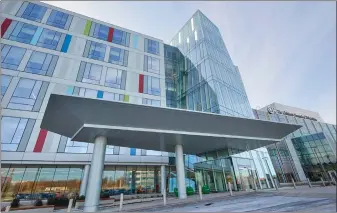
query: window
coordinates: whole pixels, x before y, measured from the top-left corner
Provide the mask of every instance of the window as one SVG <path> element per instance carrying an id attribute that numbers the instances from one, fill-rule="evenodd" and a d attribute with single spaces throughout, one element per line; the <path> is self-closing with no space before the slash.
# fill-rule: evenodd
<path id="1" fill-rule="evenodd" d="M 115 93 L 105 92 L 104 91 L 103 97 L 102 99 L 110 101 L 123 101 L 124 99 L 124 95 Z"/>
<path id="2" fill-rule="evenodd" d="M 38 22 L 42 22 L 41 21 L 47 9 L 46 7 L 36 4 L 32 3 L 24 2 L 21 7 L 16 16 L 17 16 L 30 20 Z"/>
<path id="3" fill-rule="evenodd" d="M 42 33 L 37 43 L 37 46 L 46 48 L 54 50 L 56 50 L 57 47 L 61 37 L 62 33 L 55 31 L 47 29 L 43 29 Z"/>
<path id="4" fill-rule="evenodd" d="M 12 77 L 12 76 L 5 75 L 1 75 L 1 99 L 5 94 L 7 89 L 11 81 Z"/>
<path id="5" fill-rule="evenodd" d="M 142 103 L 146 105 L 148 105 L 160 107 L 160 100 L 155 100 L 151 99 L 143 98 Z"/>
<path id="6" fill-rule="evenodd" d="M 2 117 L 1 122 L 1 130 L 2 134 L 1 135 L 2 151 L 16 151 L 19 143 L 20 143 L 22 137 L 26 126 L 28 121 L 29 120 L 25 118 L 9 117 Z"/>
<path id="7" fill-rule="evenodd" d="M 88 143 L 84 142 L 71 141 L 69 137 L 68 139 L 65 150 L 66 153 L 87 153 L 88 145 Z"/>
<path id="8" fill-rule="evenodd" d="M 123 89 L 124 91 L 125 87 L 126 75 L 126 71 L 113 68 L 108 68 L 107 70 L 105 84 L 103 85 L 110 87 L 119 89 Z"/>
<path id="9" fill-rule="evenodd" d="M 1 67 L 7 69 L 17 70 L 26 51 L 26 49 L 14 46 L 8 45 L 1 45 L 1 63 L 2 61 Z"/>
<path id="10" fill-rule="evenodd" d="M 160 96 L 160 79 L 155 77 L 149 76 L 144 76 L 144 93 L 146 94 Z"/>
<path id="11" fill-rule="evenodd" d="M 33 110 L 34 104 L 35 104 L 37 99 L 43 97 L 39 97 L 40 90 L 42 86 L 43 82 L 30 79 L 27 79 L 21 78 L 13 94 L 7 107 L 8 108 L 12 109 L 27 110 Z"/>
<path id="12" fill-rule="evenodd" d="M 79 95 L 79 96 L 89 98 L 97 98 L 97 92 L 98 92 L 97 90 L 82 88 L 80 88 Z"/>
<path id="13" fill-rule="evenodd" d="M 154 41 L 149 39 L 145 39 L 145 51 L 149 53 L 159 55 L 159 43 L 158 41 Z"/>
<path id="14" fill-rule="evenodd" d="M 11 32 L 11 30 L 7 30 L 4 36 L 5 39 L 7 39 L 23 43 L 25 43 L 29 44 L 31 41 L 37 29 L 37 26 L 20 22 L 14 21 L 13 21 L 11 25 L 13 25 L 13 28 Z"/>
<path id="15" fill-rule="evenodd" d="M 102 70 L 103 66 L 86 62 L 81 62 L 80 70 L 79 72 L 79 76 L 82 75 L 84 76 L 78 78 L 78 81 L 94 84 L 99 84 L 101 78 Z"/>
<path id="16" fill-rule="evenodd" d="M 117 29 L 114 29 L 112 41 L 113 43 L 125 46 L 129 46 L 130 35 L 131 34 Z"/>
<path id="17" fill-rule="evenodd" d="M 148 56 L 145 55 L 144 58 L 144 71 L 147 71 L 153 73 L 159 74 L 160 72 L 160 60 L 157 58 L 152 57 Z"/>
<path id="18" fill-rule="evenodd" d="M 58 59 L 58 56 L 41 52 L 35 51 L 34 51 L 31 56 L 25 68 L 25 72 L 29 72 L 35 74 L 43 75 L 52 76 L 53 73 Z"/>
<path id="19" fill-rule="evenodd" d="M 111 47 L 109 57 L 109 63 L 115 64 L 123 66 L 127 66 L 128 52 L 129 51 L 125 50 L 115 47 Z"/>
<path id="20" fill-rule="evenodd" d="M 104 61 L 105 54 L 106 50 L 106 45 L 104 44 L 92 41 L 87 41 L 84 53 L 84 57 L 86 57 L 97 60 Z"/>
<path id="21" fill-rule="evenodd" d="M 101 24 L 93 23 L 92 24 L 91 28 L 92 30 L 92 34 L 91 36 L 99 39 L 104 40 L 106 41 L 108 37 L 109 31 L 109 27 Z"/>
<path id="22" fill-rule="evenodd" d="M 48 19 L 46 24 L 49 25 L 59 28 L 63 29 L 68 30 L 72 20 L 73 16 L 56 10 L 52 10 L 52 11 Z"/>

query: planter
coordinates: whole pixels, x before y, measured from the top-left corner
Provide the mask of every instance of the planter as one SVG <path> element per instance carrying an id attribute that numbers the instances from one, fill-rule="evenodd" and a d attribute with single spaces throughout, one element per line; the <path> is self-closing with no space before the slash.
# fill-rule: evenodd
<path id="1" fill-rule="evenodd" d="M 100 205 L 112 205 L 114 203 L 115 199 L 113 198 L 101 198 L 99 204 Z M 84 202 L 86 201 L 83 200 L 77 200 L 75 205 L 75 209 L 76 209 L 80 208 L 84 206 Z"/>
<path id="2" fill-rule="evenodd" d="M 10 211 L 23 212 L 53 212 L 54 210 L 54 206 L 52 205 L 49 205 L 45 206 L 24 206 L 16 208 L 11 208 Z"/>

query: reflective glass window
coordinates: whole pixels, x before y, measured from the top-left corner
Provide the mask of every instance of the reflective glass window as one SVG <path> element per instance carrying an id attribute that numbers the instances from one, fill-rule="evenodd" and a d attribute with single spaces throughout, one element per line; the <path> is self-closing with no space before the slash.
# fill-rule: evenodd
<path id="1" fill-rule="evenodd" d="M 98 92 L 97 90 L 82 88 L 80 88 L 79 95 L 79 96 L 83 97 L 92 98 L 97 98 L 97 92 Z"/>
<path id="2" fill-rule="evenodd" d="M 149 39 L 145 39 L 145 45 L 148 45 L 146 46 L 145 47 L 145 51 L 152 54 L 159 55 L 159 43 L 158 41 L 154 41 Z"/>
<path id="3" fill-rule="evenodd" d="M 109 58 L 109 63 L 115 64 L 123 66 L 127 66 L 127 57 L 124 56 L 128 55 L 128 51 L 115 47 L 111 47 L 110 49 Z"/>
<path id="4" fill-rule="evenodd" d="M 10 168 L 8 172 L 11 175 L 7 175 L 6 181 L 3 183 L 2 181 L 2 188 L 1 186 L 2 193 L 1 195 L 2 201 L 12 201 L 13 199 L 13 195 L 17 193 L 19 191 L 22 179 L 24 175 L 25 171 L 25 167 L 19 167 L 15 168 Z"/>
<path id="5" fill-rule="evenodd" d="M 125 46 L 129 46 L 130 34 L 130 33 L 125 32 L 121 30 L 115 28 L 113 34 L 112 43 L 113 43 Z"/>
<path id="6" fill-rule="evenodd" d="M 27 7 L 25 3 L 21 6 L 23 7 L 26 6 L 26 8 L 22 14 L 21 17 L 26 19 L 38 22 L 42 22 L 41 21 L 47 9 L 46 7 L 36 4 L 32 3 L 28 3 Z"/>
<path id="7" fill-rule="evenodd" d="M 103 97 L 102 99 L 110 101 L 123 101 L 124 99 L 124 95 L 115 93 L 108 92 L 104 92 Z"/>
<path id="8" fill-rule="evenodd" d="M 84 74 L 83 77 L 82 82 L 94 84 L 99 84 L 101 78 L 102 70 L 103 66 L 95 64 L 90 63 L 86 63 L 85 68 Z"/>
<path id="9" fill-rule="evenodd" d="M 68 176 L 67 185 L 68 192 L 72 193 L 81 191 L 80 190 L 80 187 L 82 175 L 83 169 L 81 168 L 70 168 Z"/>
<path id="10" fill-rule="evenodd" d="M 2 151 L 16 151 L 19 143 L 20 143 L 22 137 L 28 121 L 29 120 L 25 118 L 11 117 L 2 117 L 1 122 L 1 130 L 2 134 L 1 135 Z"/>
<path id="11" fill-rule="evenodd" d="M 148 56 L 144 58 L 148 60 L 144 63 L 147 63 L 147 69 L 146 71 L 153 73 L 159 74 L 160 72 L 160 60 L 157 58 L 152 57 Z"/>
<path id="12" fill-rule="evenodd" d="M 101 43 L 91 41 L 87 41 L 87 45 L 91 44 L 90 45 L 88 56 L 88 58 L 94 59 L 97 60 L 104 61 L 105 54 L 106 50 L 106 45 Z"/>
<path id="13" fill-rule="evenodd" d="M 6 69 L 17 70 L 26 51 L 26 49 L 14 46 L 8 45 L 2 45 L 1 52 L 1 67 Z"/>
<path id="14" fill-rule="evenodd" d="M 3 95 L 4 96 L 10 83 L 12 79 L 12 76 L 5 75 L 1 75 L 1 99 Z"/>
<path id="15" fill-rule="evenodd" d="M 37 29 L 37 26 L 32 25 L 21 22 L 13 22 L 11 23 L 16 25 L 14 29 L 9 36 L 8 39 L 11 40 L 23 43 L 25 43 L 29 44 L 31 41 Z"/>
<path id="16" fill-rule="evenodd" d="M 144 98 L 143 97 L 142 102 L 143 104 L 148 105 L 160 107 L 160 100 L 156 100 Z"/>
<path id="17" fill-rule="evenodd" d="M 62 33 L 52 30 L 47 29 L 43 29 L 42 34 L 41 34 L 37 43 L 37 46 L 49 49 L 55 50 L 57 47 L 61 37 Z"/>
<path id="18" fill-rule="evenodd" d="M 144 76 L 144 93 L 147 94 L 153 95 L 160 96 L 160 79 L 152 76 Z"/>
<path id="19" fill-rule="evenodd" d="M 107 40 L 109 31 L 109 27 L 104 25 L 95 23 L 93 26 L 95 27 L 94 31 L 93 32 L 93 37 L 103 40 Z"/>
<path id="20" fill-rule="evenodd" d="M 107 70 L 105 82 L 105 86 L 112 87 L 112 88 L 125 89 L 123 85 L 122 84 L 122 76 L 123 72 L 127 72 L 125 71 L 113 68 L 108 68 Z"/>
<path id="21" fill-rule="evenodd" d="M 29 72 L 35 74 L 52 76 L 54 70 L 58 59 L 58 56 L 56 56 L 51 54 L 35 51 L 34 51 L 29 59 L 25 68 L 25 72 Z"/>
<path id="22" fill-rule="evenodd" d="M 72 139 L 68 138 L 65 150 L 66 153 L 87 153 L 88 145 L 88 143 L 84 142 L 72 141 L 70 140 Z"/>
<path id="23" fill-rule="evenodd" d="M 47 24 L 55 27 L 68 30 L 72 19 L 72 15 L 70 15 L 66 13 L 55 10 L 52 10 L 52 11 L 47 21 Z"/>
<path id="24" fill-rule="evenodd" d="M 42 85 L 42 81 L 35 81 L 37 80 L 27 79 L 21 78 L 13 94 L 9 104 L 8 104 L 7 108 L 13 109 L 26 110 L 32 110 L 37 98 L 40 91 Z"/>

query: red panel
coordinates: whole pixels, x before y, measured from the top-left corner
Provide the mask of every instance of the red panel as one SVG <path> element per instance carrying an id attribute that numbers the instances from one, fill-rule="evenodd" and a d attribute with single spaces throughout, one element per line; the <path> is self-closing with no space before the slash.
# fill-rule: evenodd
<path id="1" fill-rule="evenodd" d="M 44 129 L 40 129 L 40 130 L 35 146 L 33 152 L 41 152 L 44 145 L 45 141 L 48 131 Z"/>
<path id="2" fill-rule="evenodd" d="M 144 83 L 144 75 L 140 74 L 139 77 L 139 93 L 143 93 Z"/>
<path id="3" fill-rule="evenodd" d="M 113 34 L 114 30 L 115 29 L 110 27 L 109 30 L 108 37 L 107 41 L 112 42 Z"/>
<path id="4" fill-rule="evenodd" d="M 10 25 L 12 21 L 11 19 L 6 18 L 2 24 L 1 27 L 1 37 L 3 37 L 3 36 L 7 30 Z"/>

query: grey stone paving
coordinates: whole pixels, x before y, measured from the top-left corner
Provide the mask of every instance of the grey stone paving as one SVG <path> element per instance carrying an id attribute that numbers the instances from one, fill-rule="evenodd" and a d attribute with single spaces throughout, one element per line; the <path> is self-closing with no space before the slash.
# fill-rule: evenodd
<path id="1" fill-rule="evenodd" d="M 160 212 L 223 212 L 221 211 L 230 212 L 294 212 L 298 211 L 313 212 L 336 212 L 336 187 L 319 187 L 310 189 L 302 187 L 296 190 L 292 189 L 288 189 L 277 191 L 251 193 L 235 197 L 230 197 L 216 198 L 212 201 L 200 202 L 196 204 L 186 204 L 166 207 L 144 208 L 137 210 L 140 211 L 149 212 L 153 211 Z"/>

